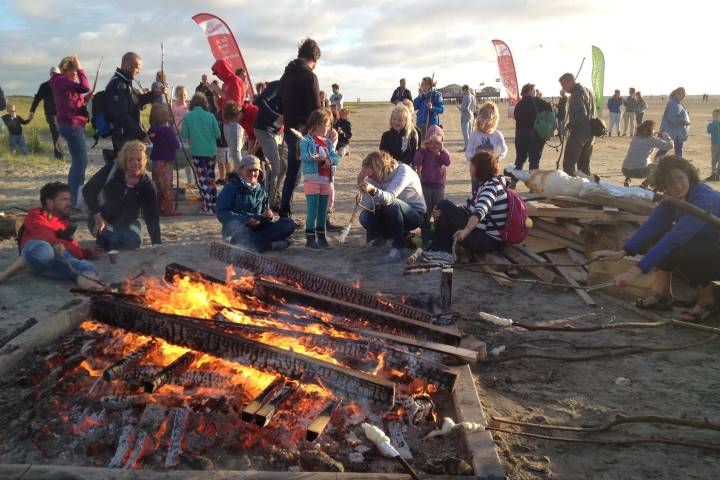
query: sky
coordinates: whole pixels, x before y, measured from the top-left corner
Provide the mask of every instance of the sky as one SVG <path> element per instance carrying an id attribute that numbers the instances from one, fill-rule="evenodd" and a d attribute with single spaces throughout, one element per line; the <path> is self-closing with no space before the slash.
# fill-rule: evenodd
<path id="1" fill-rule="evenodd" d="M 323 53 L 316 71 L 321 88 L 329 92 L 331 83 L 339 83 L 346 99 L 368 101 L 387 100 L 402 76 L 414 91 L 421 77 L 434 75 L 438 87 L 455 84 L 497 86 L 498 70 L 492 39 L 503 39 L 512 50 L 519 84 L 534 82 L 546 97 L 559 94 L 558 76 L 566 72 L 576 73 L 585 56 L 586 60 L 578 80 L 590 87 L 591 45 L 596 45 L 604 51 L 606 61 L 604 94 L 632 86 L 646 94 L 666 94 L 681 85 L 691 94 L 715 93 L 720 76 L 720 61 L 714 39 L 719 7 L 710 1 L 544 0 L 417 0 L 366 0 L 359 2 L 320 0 L 139 0 L 76 2 L 59 2 L 55 0 L 0 0 L 0 85 L 7 94 L 34 94 L 39 84 L 47 79 L 49 68 L 71 53 L 77 53 L 92 82 L 101 56 L 105 58 L 98 85 L 105 86 L 125 51 L 139 52 L 145 65 L 139 80 L 149 86 L 160 66 L 160 42 L 165 42 L 165 71 L 171 85 L 186 85 L 192 91 L 203 73 L 209 74 L 213 60 L 205 37 L 190 17 L 203 11 L 223 18 L 235 34 L 253 82 L 279 79 L 287 62 L 295 58 L 299 41 L 308 36 L 317 40 Z"/>

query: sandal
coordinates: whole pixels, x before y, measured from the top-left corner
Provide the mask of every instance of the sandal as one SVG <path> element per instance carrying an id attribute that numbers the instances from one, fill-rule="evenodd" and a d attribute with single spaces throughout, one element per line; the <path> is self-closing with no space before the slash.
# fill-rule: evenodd
<path id="1" fill-rule="evenodd" d="M 666 311 L 672 310 L 673 302 L 674 300 L 672 295 L 658 293 L 653 291 L 649 297 L 641 297 L 636 299 L 635 306 L 641 309 Z M 647 302 L 652 299 L 656 300 L 653 304 Z"/>
<path id="2" fill-rule="evenodd" d="M 717 307 L 714 303 L 709 305 L 699 302 L 694 306 L 699 306 L 700 310 L 696 312 L 691 309 L 686 309 L 681 312 L 681 320 L 686 322 L 693 323 L 698 323 L 708 319 L 718 313 Z"/>

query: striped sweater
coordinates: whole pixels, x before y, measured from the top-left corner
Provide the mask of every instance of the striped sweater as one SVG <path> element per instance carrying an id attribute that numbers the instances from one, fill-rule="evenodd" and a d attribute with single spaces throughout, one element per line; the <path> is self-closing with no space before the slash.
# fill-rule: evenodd
<path id="1" fill-rule="evenodd" d="M 491 237 L 501 240 L 500 230 L 506 225 L 508 202 L 504 178 L 496 176 L 483 183 L 479 188 L 475 198 L 469 198 L 464 208 L 469 214 L 477 217 L 479 222 L 476 228 L 483 230 Z"/>

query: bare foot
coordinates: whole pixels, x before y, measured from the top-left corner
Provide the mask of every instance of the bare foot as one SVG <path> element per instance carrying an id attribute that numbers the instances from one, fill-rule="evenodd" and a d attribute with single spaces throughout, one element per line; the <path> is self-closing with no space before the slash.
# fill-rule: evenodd
<path id="1" fill-rule="evenodd" d="M 8 268 L 0 273 L 0 284 L 6 281 L 14 275 L 29 270 L 21 256 L 19 256 Z"/>

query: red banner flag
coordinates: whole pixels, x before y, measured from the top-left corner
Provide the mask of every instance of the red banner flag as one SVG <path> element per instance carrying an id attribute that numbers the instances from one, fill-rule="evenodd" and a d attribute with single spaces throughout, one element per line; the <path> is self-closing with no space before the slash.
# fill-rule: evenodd
<path id="1" fill-rule="evenodd" d="M 506 90 L 508 95 L 509 103 L 508 116 L 511 116 L 515 106 L 519 101 L 519 91 L 515 67 L 511 52 L 506 43 L 500 40 L 491 40 L 496 50 L 499 70 L 501 77 L 502 83 Z"/>
<path id="2" fill-rule="evenodd" d="M 210 46 L 213 55 L 216 60 L 224 59 L 228 61 L 234 71 L 240 68 L 244 69 L 247 75 L 247 87 L 251 101 L 254 97 L 254 88 L 250 78 L 250 74 L 233 33 L 225 22 L 215 15 L 204 13 L 200 13 L 193 16 L 192 18 L 202 30 L 206 37 Z"/>

